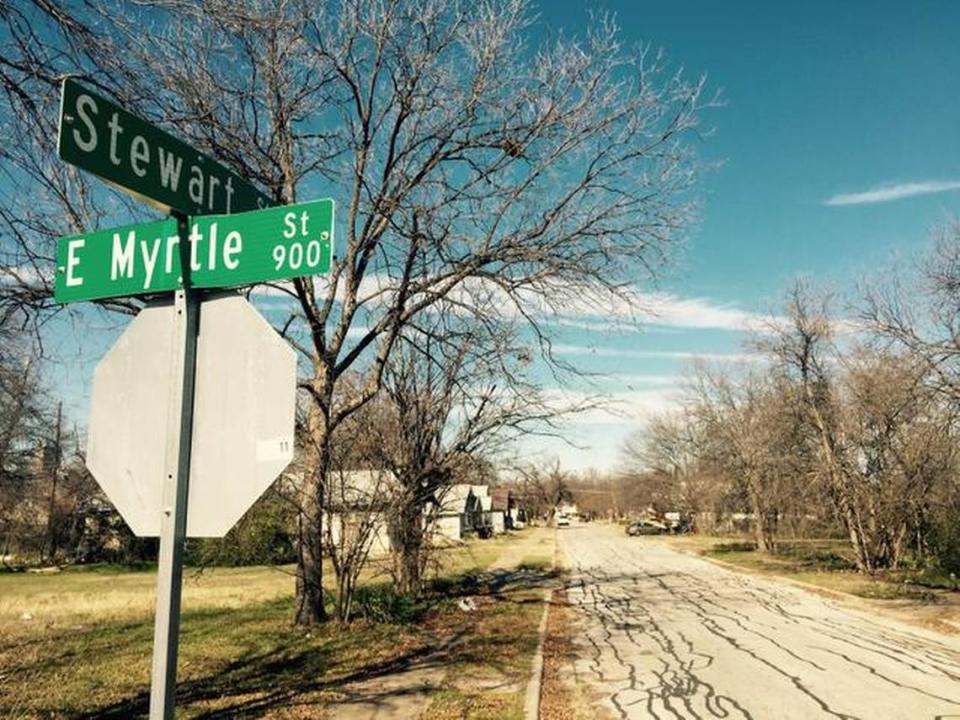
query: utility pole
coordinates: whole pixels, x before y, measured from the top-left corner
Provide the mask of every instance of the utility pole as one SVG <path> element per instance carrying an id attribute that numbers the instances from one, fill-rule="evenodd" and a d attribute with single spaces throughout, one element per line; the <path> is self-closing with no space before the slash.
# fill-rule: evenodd
<path id="1" fill-rule="evenodd" d="M 58 549 L 58 530 L 55 516 L 56 510 L 56 496 L 58 481 L 61 472 L 62 456 L 62 400 L 57 405 L 55 432 L 52 457 L 44 458 L 51 484 L 48 508 L 47 529 L 47 544 L 49 552 L 47 559 L 55 562 Z"/>

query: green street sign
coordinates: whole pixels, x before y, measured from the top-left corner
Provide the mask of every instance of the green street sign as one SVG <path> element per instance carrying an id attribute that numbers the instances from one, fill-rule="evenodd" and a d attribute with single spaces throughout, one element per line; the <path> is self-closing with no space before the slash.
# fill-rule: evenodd
<path id="1" fill-rule="evenodd" d="M 65 161 L 94 174 L 165 211 L 174 210 L 189 215 L 228 214 L 265 208 L 274 205 L 270 198 L 244 179 L 172 136 L 81 85 L 74 78 L 65 78 L 62 89 L 58 145 L 59 156 Z"/>
<path id="2" fill-rule="evenodd" d="M 191 286 L 195 288 L 220 288 L 280 280 L 329 272 L 333 246 L 334 202 L 330 198 L 315 201 L 232 215 L 207 215 L 189 218 Z M 182 287 L 177 220 L 171 219 L 63 237 L 57 241 L 57 265 L 54 296 L 59 303 L 166 292 Z"/>

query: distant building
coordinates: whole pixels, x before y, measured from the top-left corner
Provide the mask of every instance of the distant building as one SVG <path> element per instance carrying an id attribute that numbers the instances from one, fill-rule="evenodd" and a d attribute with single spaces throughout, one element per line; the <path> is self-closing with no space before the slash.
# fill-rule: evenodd
<path id="1" fill-rule="evenodd" d="M 490 517 L 494 533 L 498 534 L 514 528 L 516 508 L 513 496 L 508 488 L 494 488 L 490 490 L 491 504 Z"/>
<path id="2" fill-rule="evenodd" d="M 481 512 L 479 497 L 474 491 L 474 486 L 467 484 L 456 484 L 443 489 L 438 495 L 437 504 L 428 510 L 428 515 L 431 519 L 433 533 L 439 538 L 458 541 L 462 539 L 465 533 L 473 529 L 475 520 Z"/>
<path id="3" fill-rule="evenodd" d="M 370 543 L 370 555 L 375 557 L 388 554 L 392 548 L 388 525 L 388 510 L 398 488 L 398 482 L 389 470 L 355 470 L 351 471 L 336 471 L 330 474 L 326 505 L 324 509 L 324 524 L 329 530 L 329 541 L 338 546 L 361 542 L 361 534 L 365 535 L 365 541 Z"/>
<path id="4" fill-rule="evenodd" d="M 329 530 L 329 540 L 335 544 L 360 540 L 359 535 L 345 537 L 343 533 L 365 533 L 371 544 L 370 555 L 380 556 L 390 552 L 392 548 L 388 523 L 390 509 L 399 489 L 398 480 L 388 471 L 360 470 L 335 473 L 331 477 L 324 522 Z M 485 485 L 455 484 L 438 491 L 436 499 L 424 509 L 423 524 L 428 536 L 435 541 L 461 541 L 467 533 L 490 531 L 501 534 L 512 525 L 514 517 L 507 518 L 511 508 L 515 513 L 509 491 L 491 488 Z"/>

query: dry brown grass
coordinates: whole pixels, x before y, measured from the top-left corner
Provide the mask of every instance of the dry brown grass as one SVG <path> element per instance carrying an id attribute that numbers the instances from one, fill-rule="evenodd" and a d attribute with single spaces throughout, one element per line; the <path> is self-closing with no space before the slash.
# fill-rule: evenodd
<path id="1" fill-rule="evenodd" d="M 180 648 L 178 717 L 202 716 L 208 713 L 270 717 L 320 718 L 341 698 L 345 688 L 390 676 L 412 666 L 438 669 L 442 678 L 430 707 L 465 718 L 518 718 L 542 608 L 542 590 L 527 583 L 543 573 L 517 573 L 501 585 L 476 587 L 477 611 L 463 613 L 451 600 L 433 599 L 430 610 L 415 622 L 361 620 L 345 628 L 329 623 L 307 631 L 291 626 L 293 580 L 290 568 L 214 568 L 199 574 L 188 570 L 184 588 L 184 612 Z M 88 716 L 126 718 L 143 714 L 148 684 L 155 573 L 102 568 L 55 573 L 0 576 L 0 717 L 45 718 Z M 553 552 L 552 530 L 536 529 L 512 537 L 472 542 L 443 554 L 443 572 L 453 592 L 465 592 L 457 578 L 473 571 L 536 561 Z"/>

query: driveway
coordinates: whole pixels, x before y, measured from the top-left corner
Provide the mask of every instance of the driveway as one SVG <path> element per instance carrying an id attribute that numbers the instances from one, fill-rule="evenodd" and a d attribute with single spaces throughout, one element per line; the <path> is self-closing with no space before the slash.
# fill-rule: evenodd
<path id="1" fill-rule="evenodd" d="M 573 574 L 566 594 L 578 619 L 580 651 L 574 667 L 576 677 L 615 718 L 744 718 L 785 720 L 818 718 L 905 719 L 960 719 L 960 640 L 846 608 L 794 586 L 732 572 L 704 560 L 672 550 L 656 538 L 627 538 L 621 528 L 591 523 L 558 530 L 558 543 Z"/>

